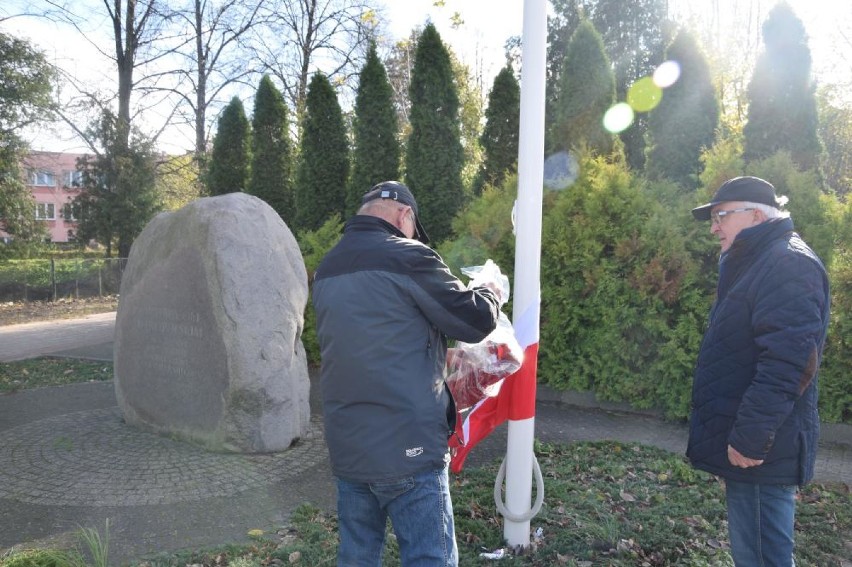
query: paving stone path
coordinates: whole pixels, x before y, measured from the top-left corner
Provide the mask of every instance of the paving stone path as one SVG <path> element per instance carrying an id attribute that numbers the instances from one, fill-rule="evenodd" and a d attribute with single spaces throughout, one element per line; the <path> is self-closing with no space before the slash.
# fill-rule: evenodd
<path id="1" fill-rule="evenodd" d="M 0 497 L 31 504 L 66 506 L 125 506 L 167 504 L 232 496 L 240 492 L 278 482 L 284 483 L 324 460 L 326 454 L 319 417 L 314 416 L 308 435 L 285 452 L 265 455 L 245 455 L 212 453 L 194 445 L 136 429 L 125 424 L 119 410 L 115 408 L 68 413 L 0 432 Z"/>

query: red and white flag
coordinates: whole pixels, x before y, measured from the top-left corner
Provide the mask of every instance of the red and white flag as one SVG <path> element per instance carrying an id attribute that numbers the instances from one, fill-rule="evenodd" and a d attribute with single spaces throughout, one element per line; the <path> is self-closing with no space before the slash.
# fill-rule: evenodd
<path id="1" fill-rule="evenodd" d="M 516 372 L 505 378 L 497 396 L 484 398 L 468 412 L 460 428 L 457 425 L 457 434 L 464 444 L 453 451 L 450 470 L 455 473 L 460 473 L 468 454 L 479 442 L 485 438 L 497 427 L 508 420 L 522 420 L 534 417 L 535 413 L 537 357 L 538 347 L 538 319 L 539 301 L 535 301 L 514 325 L 516 338 L 524 351 L 524 358 L 521 366 Z"/>

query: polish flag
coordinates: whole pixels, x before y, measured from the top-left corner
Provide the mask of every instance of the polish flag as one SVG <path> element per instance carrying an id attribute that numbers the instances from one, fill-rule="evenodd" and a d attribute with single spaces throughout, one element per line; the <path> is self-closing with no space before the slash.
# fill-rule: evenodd
<path id="1" fill-rule="evenodd" d="M 458 435 L 463 440 L 463 445 L 454 450 L 450 467 L 453 473 L 460 473 L 469 452 L 498 426 L 508 420 L 520 421 L 534 417 L 535 412 L 537 355 L 538 349 L 538 318 L 539 302 L 535 301 L 514 326 L 516 338 L 525 352 L 521 367 L 514 373 L 505 378 L 497 395 L 485 398 L 474 406 L 466 415 Z"/>

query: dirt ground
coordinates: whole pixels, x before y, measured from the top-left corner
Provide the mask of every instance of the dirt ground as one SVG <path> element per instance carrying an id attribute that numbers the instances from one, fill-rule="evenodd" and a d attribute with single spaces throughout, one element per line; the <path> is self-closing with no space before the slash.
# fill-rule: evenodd
<path id="1" fill-rule="evenodd" d="M 8 302 L 0 303 L 0 326 L 58 319 L 64 319 L 82 317 L 86 315 L 113 311 L 117 310 L 118 302 L 118 296 L 107 296 L 79 299 L 61 299 L 56 301 Z"/>

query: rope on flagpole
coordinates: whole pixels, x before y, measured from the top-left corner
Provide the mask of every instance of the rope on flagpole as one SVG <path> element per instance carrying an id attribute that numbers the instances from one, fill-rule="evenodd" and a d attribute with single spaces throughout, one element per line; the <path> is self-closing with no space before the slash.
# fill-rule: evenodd
<path id="1" fill-rule="evenodd" d="M 506 457 L 504 456 L 495 481 L 494 490 L 494 499 L 497 510 L 504 518 L 510 521 L 518 523 L 525 522 L 530 520 L 537 515 L 541 508 L 544 498 L 543 476 L 537 459 L 533 454 L 533 462 L 536 485 L 536 499 L 531 509 L 522 514 L 514 514 L 507 509 L 502 499 L 502 485 L 505 477 L 506 463 Z"/>

